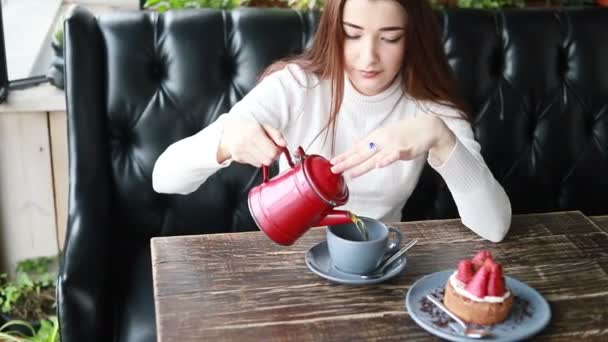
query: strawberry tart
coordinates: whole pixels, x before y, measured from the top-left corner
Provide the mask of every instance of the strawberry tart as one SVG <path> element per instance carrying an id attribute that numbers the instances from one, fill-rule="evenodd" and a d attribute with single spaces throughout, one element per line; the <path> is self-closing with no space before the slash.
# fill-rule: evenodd
<path id="1" fill-rule="evenodd" d="M 472 260 L 463 260 L 459 262 L 457 271 L 452 274 L 447 283 L 444 300 L 445 306 L 466 322 L 487 325 L 496 324 L 505 320 L 511 311 L 514 300 L 514 295 L 505 285 L 505 281 L 501 265 L 495 262 L 492 255 L 489 251 L 479 251 Z"/>

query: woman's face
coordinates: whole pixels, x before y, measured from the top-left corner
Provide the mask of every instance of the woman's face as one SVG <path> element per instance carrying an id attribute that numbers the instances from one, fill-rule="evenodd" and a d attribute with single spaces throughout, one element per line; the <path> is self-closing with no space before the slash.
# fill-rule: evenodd
<path id="1" fill-rule="evenodd" d="M 389 87 L 402 66 L 405 44 L 405 34 L 406 12 L 400 4 L 393 0 L 346 0 L 343 11 L 343 27 L 345 34 L 344 50 L 345 70 L 353 86 L 361 93 L 365 95 L 377 95 Z"/>

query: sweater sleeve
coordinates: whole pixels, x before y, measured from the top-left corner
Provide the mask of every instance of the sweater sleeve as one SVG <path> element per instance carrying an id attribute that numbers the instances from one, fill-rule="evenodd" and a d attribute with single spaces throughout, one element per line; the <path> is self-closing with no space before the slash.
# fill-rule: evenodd
<path id="1" fill-rule="evenodd" d="M 267 124 L 281 131 L 286 130 L 293 112 L 297 113 L 302 104 L 303 91 L 307 77 L 304 71 L 296 66 L 290 65 L 281 70 L 277 71 L 266 77 L 256 86 L 240 101 L 236 103 L 228 113 L 223 114 L 214 122 L 194 135 L 178 141 L 170 145 L 159 157 L 155 163 L 152 176 L 152 184 L 155 191 L 161 193 L 170 193 L 187 194 L 196 190 L 215 172 L 230 165 L 232 161 L 228 160 L 220 164 L 217 159 L 217 151 L 225 123 L 229 119 L 239 118 L 243 120 L 252 120 L 261 124 Z"/>
<path id="2" fill-rule="evenodd" d="M 440 117 L 454 133 L 457 139 L 456 144 L 446 160 L 440 166 L 430 153 L 427 161 L 444 179 L 453 197 L 463 224 L 481 237 L 494 242 L 500 242 L 508 232 L 511 222 L 511 207 L 510 202 L 503 188 L 490 171 L 480 153 L 481 148 L 479 144 L 474 138 L 474 134 L 470 123 L 462 118 L 457 111 L 446 106 L 440 106 L 432 113 L 438 113 Z"/>

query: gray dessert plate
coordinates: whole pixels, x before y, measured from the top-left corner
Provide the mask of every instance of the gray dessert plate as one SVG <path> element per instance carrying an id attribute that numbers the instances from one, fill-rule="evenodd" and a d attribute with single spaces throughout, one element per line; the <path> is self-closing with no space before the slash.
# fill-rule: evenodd
<path id="1" fill-rule="evenodd" d="M 506 285 L 515 296 L 512 312 L 504 322 L 491 326 L 483 326 L 491 329 L 492 337 L 483 339 L 491 341 L 518 341 L 530 338 L 541 331 L 549 323 L 551 316 L 550 306 L 543 296 L 534 289 L 522 282 L 510 277 L 506 276 Z M 465 337 L 449 327 L 448 323 L 453 321 L 445 314 L 440 312 L 425 296 L 429 293 L 442 300 L 445 286 L 450 276 L 456 270 L 447 270 L 425 276 L 414 283 L 406 294 L 405 305 L 412 319 L 425 330 L 432 334 L 451 341 L 481 341 Z"/>

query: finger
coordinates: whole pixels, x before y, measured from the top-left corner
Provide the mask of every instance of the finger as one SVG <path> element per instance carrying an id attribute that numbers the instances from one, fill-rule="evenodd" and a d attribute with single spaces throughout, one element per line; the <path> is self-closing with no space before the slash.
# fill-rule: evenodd
<path id="1" fill-rule="evenodd" d="M 250 143 L 245 144 L 241 144 L 237 150 L 239 154 L 233 154 L 234 157 L 239 157 L 238 161 L 249 164 L 256 167 L 260 167 L 263 165 L 270 165 L 274 159 L 272 153 L 266 153 L 263 147 L 260 147 L 261 140 L 265 140 L 267 145 L 272 149 L 278 149 L 262 131 L 260 126 L 260 131 L 257 135 L 255 134 L 251 135 L 249 139 L 245 139 Z"/>
<path id="2" fill-rule="evenodd" d="M 346 173 L 346 177 L 353 178 L 359 177 L 360 176 L 374 169 L 375 169 L 376 163 L 376 158 L 375 156 L 373 157 L 368 159 L 362 163 L 359 164 L 353 167 Z"/>
<path id="3" fill-rule="evenodd" d="M 353 153 L 348 156 L 342 161 L 334 165 L 331 170 L 335 173 L 339 173 L 344 172 L 364 162 L 374 156 L 374 154 L 377 152 L 366 149 L 361 148 L 357 148 L 354 153 Z"/>
<path id="4" fill-rule="evenodd" d="M 262 167 L 267 161 L 260 150 L 253 145 L 249 145 L 248 148 L 241 153 L 241 158 L 243 162 L 251 165 L 258 168 Z"/>
<path id="5" fill-rule="evenodd" d="M 339 174 L 344 172 L 348 170 L 359 163 L 361 162 L 356 162 L 360 159 L 355 157 L 357 156 L 353 154 L 345 159 L 335 164 L 331 167 L 331 171 L 335 174 Z"/>
<path id="6" fill-rule="evenodd" d="M 376 160 L 376 168 L 382 168 L 388 166 L 397 161 L 400 160 L 399 152 L 397 151 L 391 151 L 393 152 L 379 154 Z"/>
<path id="7" fill-rule="evenodd" d="M 348 150 L 333 158 L 332 158 L 330 162 L 334 165 L 338 164 L 349 158 L 354 152 L 355 154 L 356 149 L 350 149 Z"/>
<path id="8" fill-rule="evenodd" d="M 332 172 L 337 174 L 345 172 L 349 170 L 355 166 L 362 163 L 367 160 L 370 156 L 366 156 L 362 153 L 353 153 L 342 161 L 334 165 L 331 169 Z"/>
<path id="9" fill-rule="evenodd" d="M 334 165 L 341 163 L 348 159 L 357 154 L 362 150 L 363 150 L 364 145 L 360 143 L 358 143 L 353 146 L 347 150 L 336 156 L 329 161 Z"/>
<path id="10" fill-rule="evenodd" d="M 281 132 L 270 125 L 264 124 L 262 126 L 266 133 L 273 142 L 277 145 L 284 147 L 288 144 L 285 138 Z"/>
<path id="11" fill-rule="evenodd" d="M 250 151 L 244 151 L 240 153 L 237 155 L 233 155 L 233 160 L 239 162 L 239 163 L 248 164 L 253 166 L 257 168 L 261 167 L 262 165 L 260 162 L 258 157 L 253 153 L 249 150 Z"/>
<path id="12" fill-rule="evenodd" d="M 253 141 L 258 150 L 262 152 L 262 154 L 265 158 L 269 158 L 274 161 L 281 153 L 284 146 L 277 144 L 271 136 L 272 134 L 279 138 L 279 143 L 285 144 L 286 142 L 281 133 L 269 126 L 264 127 L 260 125 L 261 136 L 257 136 Z M 267 131 L 266 129 L 270 129 Z M 268 132 L 273 131 L 270 133 Z"/>
<path id="13" fill-rule="evenodd" d="M 264 141 L 258 141 L 254 146 L 258 156 L 263 164 L 269 165 L 278 158 L 282 151 L 282 148 L 274 144 L 269 138 Z"/>
<path id="14" fill-rule="evenodd" d="M 250 150 L 250 153 L 252 158 L 255 162 L 257 164 L 261 166 L 263 165 L 270 166 L 274 160 L 275 159 L 274 155 L 265 150 L 258 145 L 254 145 Z M 275 148 L 277 147 L 272 147 Z"/>
<path id="15" fill-rule="evenodd" d="M 275 143 L 269 142 L 271 143 L 258 145 L 256 146 L 259 158 L 261 163 L 268 166 L 270 165 L 277 159 L 281 152 L 281 148 L 274 144 Z"/>

